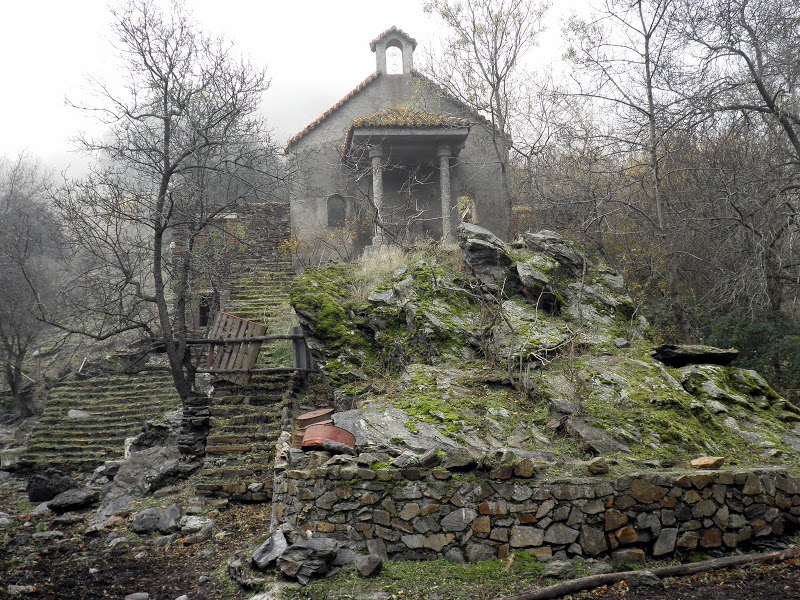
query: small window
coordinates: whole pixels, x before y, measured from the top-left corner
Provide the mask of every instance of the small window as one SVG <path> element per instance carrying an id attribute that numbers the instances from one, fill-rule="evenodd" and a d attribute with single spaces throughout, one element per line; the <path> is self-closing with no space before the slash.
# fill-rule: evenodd
<path id="1" fill-rule="evenodd" d="M 346 208 L 345 201 L 339 194 L 334 194 L 328 198 L 327 205 L 327 215 L 328 227 L 342 227 L 345 225 L 346 217 Z"/>
<path id="2" fill-rule="evenodd" d="M 399 47 L 391 46 L 386 49 L 387 74 L 403 74 L 403 62 L 402 51 Z"/>

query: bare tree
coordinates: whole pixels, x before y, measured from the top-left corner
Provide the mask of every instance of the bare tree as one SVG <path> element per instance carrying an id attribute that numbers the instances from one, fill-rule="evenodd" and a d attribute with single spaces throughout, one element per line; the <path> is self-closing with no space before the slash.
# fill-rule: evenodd
<path id="1" fill-rule="evenodd" d="M 46 325 L 36 318 L 38 302 L 51 300 L 58 281 L 56 259 L 59 249 L 59 232 L 52 214 L 45 204 L 49 178 L 38 163 L 21 154 L 13 159 L 0 159 L 0 286 L 0 365 L 15 402 L 16 413 L 25 417 L 32 414 L 25 392 L 27 375 L 24 370 L 25 360 L 32 345 L 44 331 Z"/>
<path id="2" fill-rule="evenodd" d="M 175 386 L 184 404 L 193 397 L 195 367 L 186 342 L 198 240 L 215 228 L 221 217 L 243 202 L 263 198 L 274 173 L 274 150 L 257 108 L 269 83 L 264 72 L 235 57 L 231 44 L 202 34 L 182 4 L 176 1 L 165 15 L 152 0 L 133 0 L 113 11 L 115 39 L 126 77 L 125 90 L 116 90 L 95 80 L 96 103 L 77 106 L 97 116 L 109 129 L 101 139 L 80 138 L 80 146 L 98 159 L 92 173 L 83 180 L 67 182 L 57 202 L 77 246 L 70 299 L 76 307 L 92 307 L 87 320 L 61 324 L 100 339 L 131 328 L 148 331 L 165 349 Z M 220 235 L 231 234 L 220 227 Z"/>
<path id="3" fill-rule="evenodd" d="M 671 90 L 675 71 L 679 69 L 680 46 L 675 21 L 676 0 L 636 0 L 629 2 L 606 0 L 589 22 L 573 18 L 568 27 L 573 43 L 568 54 L 579 68 L 582 77 L 576 78 L 581 94 L 605 106 L 614 116 L 612 137 L 617 151 L 624 155 L 629 179 L 637 170 L 647 175 L 648 183 L 642 181 L 641 188 L 649 193 L 655 213 L 654 217 L 646 207 L 639 208 L 639 214 L 649 219 L 659 239 L 665 262 L 666 295 L 683 338 L 691 338 L 691 329 L 679 291 L 678 260 L 669 247 L 670 224 L 667 214 L 663 164 L 669 151 L 668 136 L 683 115 L 674 109 L 680 98 Z M 642 165 L 643 169 L 629 168 L 633 165 Z"/>
<path id="4" fill-rule="evenodd" d="M 767 298 L 766 306 L 774 313 L 780 313 L 786 291 L 794 289 L 799 273 L 795 247 L 798 234 L 798 211 L 800 207 L 800 46 L 800 16 L 795 3 L 784 0 L 702 0 L 698 2 L 681 2 L 679 16 L 686 45 L 697 66 L 680 81 L 682 89 L 692 92 L 686 100 L 693 109 L 698 132 L 725 131 L 727 138 L 717 142 L 732 155 L 747 156 L 735 173 L 728 171 L 727 181 L 716 188 L 732 212 L 730 216 L 740 229 L 737 235 L 749 240 L 750 259 L 741 264 L 752 265 L 747 270 L 751 279 L 760 282 L 763 293 L 754 294 L 753 298 Z"/>
<path id="5" fill-rule="evenodd" d="M 443 88 L 446 93 L 456 98 L 477 113 L 489 117 L 487 126 L 492 138 L 494 153 L 499 165 L 507 210 L 511 215 L 513 200 L 510 179 L 510 150 L 513 145 L 513 125 L 515 116 L 524 98 L 524 81 L 528 75 L 524 71 L 524 60 L 529 50 L 534 47 L 543 28 L 543 18 L 550 3 L 530 0 L 430 0 L 425 5 L 425 9 L 442 19 L 447 27 L 449 36 L 446 41 L 442 56 L 429 57 L 425 70 L 428 76 Z"/>

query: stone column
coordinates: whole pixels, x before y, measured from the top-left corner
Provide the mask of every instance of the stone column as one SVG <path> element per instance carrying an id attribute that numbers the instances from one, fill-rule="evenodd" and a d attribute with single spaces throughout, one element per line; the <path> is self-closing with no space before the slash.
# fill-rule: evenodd
<path id="1" fill-rule="evenodd" d="M 442 240 L 445 241 L 450 237 L 452 228 L 451 215 L 451 207 L 450 166 L 450 161 L 451 151 L 449 146 L 444 145 L 438 147 L 437 155 L 440 161 L 440 187 L 442 220 Z"/>
<path id="2" fill-rule="evenodd" d="M 377 247 L 381 245 L 383 240 L 383 229 L 382 231 L 383 217 L 382 207 L 383 201 L 383 153 L 381 148 L 371 148 L 369 154 L 372 164 L 373 203 L 376 209 L 376 232 L 372 242 L 373 246 Z"/>

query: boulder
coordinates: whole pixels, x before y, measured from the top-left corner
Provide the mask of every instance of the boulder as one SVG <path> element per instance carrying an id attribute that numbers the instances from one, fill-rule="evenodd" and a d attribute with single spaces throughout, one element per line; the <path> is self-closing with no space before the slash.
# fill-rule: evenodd
<path id="1" fill-rule="evenodd" d="M 180 528 L 179 521 L 183 513 L 179 504 L 172 504 L 165 509 L 158 520 L 157 529 L 163 533 L 172 533 L 178 531 Z"/>
<path id="2" fill-rule="evenodd" d="M 332 440 L 325 439 L 322 444 L 323 449 L 333 454 L 355 455 L 356 453 L 354 448 L 346 444 Z"/>
<path id="3" fill-rule="evenodd" d="M 355 563 L 356 569 L 361 576 L 366 578 L 376 575 L 381 571 L 383 564 L 383 560 L 380 556 L 369 554 L 371 555 L 361 555 L 356 558 Z"/>
<path id="4" fill-rule="evenodd" d="M 0 450 L 0 469 L 10 469 L 16 467 L 20 461 L 22 456 L 28 448 L 25 447 L 16 447 L 12 448 L 7 448 Z M 10 475 L 7 471 L 3 470 L 0 473 L 0 480 L 1 480 Z"/>
<path id="5" fill-rule="evenodd" d="M 449 447 L 444 449 L 444 456 L 441 467 L 450 470 L 468 470 L 474 468 L 477 464 L 477 460 L 467 448 L 459 447 Z"/>
<path id="6" fill-rule="evenodd" d="M 388 552 L 385 544 L 382 539 L 376 538 L 367 541 L 367 550 L 370 555 L 375 555 L 381 558 L 384 562 L 388 562 L 389 560 Z"/>
<path id="7" fill-rule="evenodd" d="M 462 531 L 471 525 L 473 520 L 477 517 L 477 512 L 470 508 L 462 508 L 454 511 L 445 516 L 441 521 L 441 525 L 444 531 Z"/>
<path id="8" fill-rule="evenodd" d="M 99 499 L 99 491 L 81 488 L 79 489 L 71 489 L 61 493 L 48 502 L 48 508 L 58 513 L 62 513 L 86 508 L 96 503 Z"/>
<path id="9" fill-rule="evenodd" d="M 491 232 L 476 225 L 463 223 L 458 225 L 456 232 L 459 245 L 462 250 L 465 262 L 476 277 L 485 285 L 500 288 L 504 287 L 509 280 L 515 281 L 510 268 L 513 262 L 509 254 L 506 244 Z"/>
<path id="10" fill-rule="evenodd" d="M 517 262 L 516 267 L 517 275 L 521 284 L 521 290 L 527 301 L 539 309 L 551 314 L 556 313 L 560 307 L 560 302 L 549 278 L 530 261 L 528 262 Z"/>
<path id="11" fill-rule="evenodd" d="M 735 349 L 722 349 L 710 346 L 698 345 L 683 345 L 663 344 L 654 350 L 651 354 L 655 359 L 671 367 L 682 367 L 691 364 L 712 364 L 724 366 L 729 364 L 738 357 L 739 352 Z"/>
<path id="12" fill-rule="evenodd" d="M 74 479 L 66 475 L 55 468 L 48 468 L 45 472 L 32 475 L 29 480 L 26 489 L 29 499 L 33 502 L 39 502 L 51 500 L 60 494 L 68 490 L 77 488 L 78 486 Z"/>
<path id="13" fill-rule="evenodd" d="M 186 534 L 194 534 L 200 532 L 205 527 L 213 521 L 210 518 L 193 515 L 186 515 L 180 518 L 179 523 L 181 533 Z"/>
<path id="14" fill-rule="evenodd" d="M 102 505 L 97 512 L 97 520 L 102 521 L 112 516 L 117 515 L 125 511 L 134 501 L 133 497 L 127 494 L 123 494 L 114 498 L 107 503 L 104 501 Z"/>
<path id="15" fill-rule="evenodd" d="M 662 580 L 650 570 L 640 570 L 630 575 L 626 580 L 627 583 L 630 590 L 634 591 L 645 588 L 663 588 L 664 584 Z"/>
<path id="16" fill-rule="evenodd" d="M 122 464 L 113 481 L 115 489 L 139 497 L 147 495 L 160 488 L 178 479 L 181 473 L 179 462 L 180 452 L 177 446 L 165 446 L 145 449 L 132 454 Z"/>
<path id="17" fill-rule="evenodd" d="M 573 244 L 558 234 L 547 229 L 536 233 L 524 233 L 523 238 L 526 248 L 532 251 L 541 253 L 557 261 L 567 275 L 574 278 L 580 277 L 585 263 L 587 270 L 592 264 L 584 255 L 574 248 Z"/>
<path id="18" fill-rule="evenodd" d="M 574 565 L 569 561 L 562 561 L 554 560 L 545 565 L 541 573 L 542 577 L 550 577 L 560 579 L 566 579 L 572 577 L 575 571 Z"/>
<path id="19" fill-rule="evenodd" d="M 609 472 L 609 466 L 606 460 L 602 457 L 596 457 L 588 461 L 587 465 L 588 469 L 592 474 L 597 475 L 605 474 Z"/>
<path id="20" fill-rule="evenodd" d="M 131 531 L 138 534 L 149 534 L 154 532 L 158 527 L 159 521 L 163 514 L 163 510 L 155 507 L 146 509 L 138 513 L 134 518 L 130 527 Z"/>
<path id="21" fill-rule="evenodd" d="M 261 570 L 268 568 L 272 564 L 284 553 L 289 546 L 282 531 L 279 530 L 262 544 L 255 549 L 252 556 L 252 561 L 255 567 Z"/>
<path id="22" fill-rule="evenodd" d="M 307 584 L 312 578 L 324 576 L 329 570 L 339 551 L 339 543 L 335 540 L 328 538 L 312 538 L 289 546 L 283 554 L 277 559 L 279 568 L 285 576 L 295 578 L 303 585 Z"/>
<path id="23" fill-rule="evenodd" d="M 143 431 L 133 438 L 129 446 L 129 452 L 133 454 L 149 448 L 162 447 L 177 442 L 177 434 L 169 423 L 160 423 L 152 421 L 147 421 L 144 426 Z"/>

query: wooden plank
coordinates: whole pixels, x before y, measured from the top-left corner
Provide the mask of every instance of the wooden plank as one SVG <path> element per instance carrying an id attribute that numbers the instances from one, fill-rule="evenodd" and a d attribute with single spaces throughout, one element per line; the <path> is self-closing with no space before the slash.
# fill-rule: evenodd
<path id="1" fill-rule="evenodd" d="M 239 345 L 235 343 L 233 344 L 226 344 L 225 349 L 225 359 L 221 362 L 220 367 L 224 369 L 230 369 L 235 367 L 235 358 Z M 244 328 L 242 321 L 237 319 L 238 320 L 232 320 L 231 324 L 230 337 L 242 337 L 241 333 Z"/>
<path id="2" fill-rule="evenodd" d="M 217 311 L 212 327 L 209 333 L 209 338 L 216 339 L 220 337 L 219 333 L 223 322 L 225 318 L 223 313 L 221 311 Z M 218 349 L 216 345 L 212 343 L 209 347 L 209 353 L 207 363 L 207 367 L 210 368 L 214 365 L 215 355 Z"/>
<path id="3" fill-rule="evenodd" d="M 257 341 L 249 342 L 249 347 L 246 352 L 242 366 L 246 369 L 251 369 L 256 364 L 263 342 Z M 254 337 L 263 335 L 266 331 L 266 326 L 259 324 L 254 324 L 256 325 L 253 329 Z"/>
<path id="4" fill-rule="evenodd" d="M 227 314 L 225 316 L 225 324 L 223 330 L 223 338 L 236 337 L 240 323 L 231 315 Z M 223 346 L 215 366 L 219 369 L 224 369 L 228 368 L 231 346 L 226 342 Z"/>

